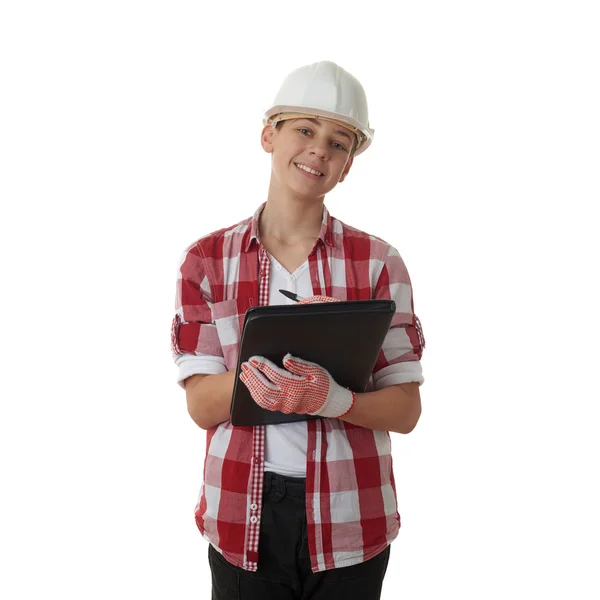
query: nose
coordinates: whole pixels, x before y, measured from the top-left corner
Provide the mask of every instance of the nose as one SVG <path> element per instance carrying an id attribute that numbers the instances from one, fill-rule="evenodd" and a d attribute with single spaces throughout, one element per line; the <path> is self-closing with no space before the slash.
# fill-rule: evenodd
<path id="1" fill-rule="evenodd" d="M 328 155 L 326 141 L 316 138 L 309 152 L 313 156 L 318 157 L 319 159 L 324 161 L 328 159 Z"/>

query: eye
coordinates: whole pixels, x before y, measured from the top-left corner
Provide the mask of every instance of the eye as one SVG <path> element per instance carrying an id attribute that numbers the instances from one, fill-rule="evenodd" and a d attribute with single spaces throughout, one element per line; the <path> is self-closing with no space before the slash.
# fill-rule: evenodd
<path id="1" fill-rule="evenodd" d="M 310 130 L 309 130 L 305 128 L 299 128 L 298 131 L 304 135 L 306 135 L 310 134 Z"/>
<path id="2" fill-rule="evenodd" d="M 337 142 L 333 142 L 333 146 L 340 150 L 345 151 L 346 151 L 346 148 L 341 144 Z"/>

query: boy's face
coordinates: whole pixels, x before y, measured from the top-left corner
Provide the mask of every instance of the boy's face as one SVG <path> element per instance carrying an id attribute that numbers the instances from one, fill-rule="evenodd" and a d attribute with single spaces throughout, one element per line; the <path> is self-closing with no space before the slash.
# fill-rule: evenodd
<path id="1" fill-rule="evenodd" d="M 351 154 L 356 144 L 356 138 L 353 132 L 339 124 L 314 118 L 302 118 L 283 121 L 276 128 L 268 124 L 263 130 L 261 140 L 264 151 L 272 154 L 272 176 L 277 177 L 279 184 L 290 188 L 299 195 L 320 198 L 330 191 L 347 176 L 353 161 Z"/>

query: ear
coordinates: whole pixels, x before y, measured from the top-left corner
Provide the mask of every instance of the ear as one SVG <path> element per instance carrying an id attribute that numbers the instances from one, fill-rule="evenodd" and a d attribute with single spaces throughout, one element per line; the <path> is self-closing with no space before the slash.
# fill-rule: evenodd
<path id="1" fill-rule="evenodd" d="M 275 134 L 275 128 L 271 125 L 266 125 L 263 129 L 261 135 L 261 144 L 265 152 L 269 153 L 273 153 L 273 137 Z"/>
<path id="2" fill-rule="evenodd" d="M 348 160 L 345 167 L 339 180 L 339 183 L 343 182 L 348 174 L 353 163 L 354 157 L 355 156 L 351 156 Z"/>

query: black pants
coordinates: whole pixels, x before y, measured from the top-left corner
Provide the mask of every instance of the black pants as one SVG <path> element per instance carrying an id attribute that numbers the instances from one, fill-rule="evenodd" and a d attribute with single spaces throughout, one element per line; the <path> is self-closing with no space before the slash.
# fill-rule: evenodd
<path id="1" fill-rule="evenodd" d="M 382 583 L 388 564 L 390 548 L 369 560 L 353 566 L 312 573 L 308 549 L 305 503 L 305 479 L 281 476 L 267 471 L 265 476 L 261 522 L 258 571 L 250 572 L 233 566 L 209 544 L 209 561 L 212 574 L 212 600 L 376 600 L 380 598 Z"/>

